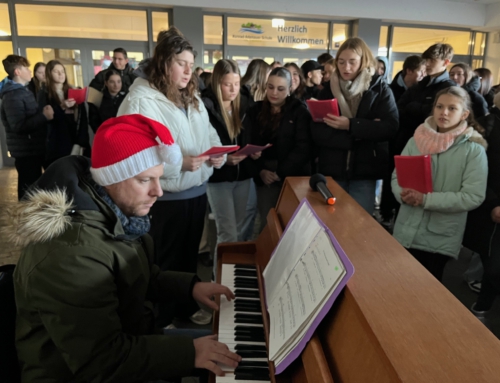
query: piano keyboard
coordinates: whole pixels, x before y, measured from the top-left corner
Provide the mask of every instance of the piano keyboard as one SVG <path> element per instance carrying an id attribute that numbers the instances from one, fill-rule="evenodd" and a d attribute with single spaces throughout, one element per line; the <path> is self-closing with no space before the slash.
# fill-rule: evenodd
<path id="1" fill-rule="evenodd" d="M 216 383 L 245 382 L 270 382 L 267 352 L 260 301 L 256 267 L 251 265 L 222 264 L 221 284 L 227 286 L 234 292 L 236 297 L 233 301 L 229 302 L 225 296 L 221 296 L 221 302 L 219 316 L 219 341 L 226 344 L 230 350 L 241 356 L 242 360 L 236 369 L 225 365 L 219 365 L 225 373 L 224 377 L 216 377 Z"/>

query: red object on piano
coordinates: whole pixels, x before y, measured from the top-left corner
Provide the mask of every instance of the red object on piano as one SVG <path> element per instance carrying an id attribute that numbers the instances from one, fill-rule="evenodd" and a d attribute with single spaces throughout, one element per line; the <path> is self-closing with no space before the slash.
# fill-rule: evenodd
<path id="1" fill-rule="evenodd" d="M 425 194 L 433 191 L 432 177 L 431 156 L 429 155 L 423 155 L 419 156 L 394 156 L 395 162 L 397 178 L 399 186 L 403 188 L 413 189 Z"/>
<path id="2" fill-rule="evenodd" d="M 315 122 L 323 122 L 323 119 L 327 117 L 327 114 L 332 114 L 336 116 L 340 116 L 339 110 L 338 103 L 337 99 L 325 100 L 314 100 L 306 100 L 307 105 L 312 117 Z"/>

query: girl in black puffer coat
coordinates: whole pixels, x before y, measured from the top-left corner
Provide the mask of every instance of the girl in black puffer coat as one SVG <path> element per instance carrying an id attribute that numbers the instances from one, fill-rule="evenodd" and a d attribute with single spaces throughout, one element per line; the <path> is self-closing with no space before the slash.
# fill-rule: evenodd
<path id="1" fill-rule="evenodd" d="M 298 99 L 290 95 L 292 84 L 292 76 L 288 69 L 280 67 L 272 70 L 268 79 L 265 99 L 256 103 L 253 107 L 248 110 L 244 125 L 245 129 L 250 136 L 250 144 L 262 146 L 269 143 L 273 146 L 265 150 L 259 158 L 253 161 L 255 168 L 255 175 L 254 179 L 257 186 L 257 205 L 261 220 L 260 231 L 266 225 L 266 218 L 270 208 L 276 205 L 284 180 L 287 176 L 307 176 L 311 174 L 311 164 L 312 142 L 310 131 L 311 117 L 305 105 Z"/>
<path id="2" fill-rule="evenodd" d="M 114 70 L 108 70 L 105 75 L 105 85 L 102 98 L 100 105 L 96 105 L 89 102 L 89 123 L 94 133 L 95 133 L 101 124 L 110 118 L 116 117 L 120 106 L 126 95 L 126 91 L 122 91 L 122 80 L 120 74 Z"/>
<path id="3" fill-rule="evenodd" d="M 320 173 L 334 178 L 370 215 L 374 210 L 376 180 L 384 178 L 389 173 L 389 156 L 388 141 L 396 135 L 398 128 L 398 110 L 391 90 L 384 79 L 375 73 L 376 61 L 366 43 L 358 38 L 350 38 L 344 42 L 338 51 L 335 61 L 336 68 L 331 77 L 330 83 L 325 86 L 318 99 L 323 100 L 337 98 L 340 110 L 341 117 L 330 115 L 324 119 L 324 123 L 312 123 L 311 128 L 313 140 L 318 152 L 318 168 Z"/>
<path id="4" fill-rule="evenodd" d="M 250 190 L 252 173 L 249 167 L 251 159 L 246 156 L 239 156 L 229 153 L 226 163 L 219 169 L 215 168 L 213 174 L 209 180 L 207 188 L 207 195 L 210 206 L 215 219 L 217 231 L 217 244 L 223 243 L 244 241 L 244 227 L 248 198 Z M 243 148 L 248 142 L 247 138 L 242 129 L 242 121 L 250 98 L 243 98 L 240 92 L 240 73 L 237 63 L 232 60 L 223 59 L 217 62 L 213 70 L 211 82 L 207 88 L 202 92 L 202 98 L 208 113 L 211 125 L 216 129 L 222 145 L 238 145 Z M 217 266 L 216 254 L 214 254 L 214 277 Z"/>
<path id="5" fill-rule="evenodd" d="M 480 78 L 474 74 L 474 73 L 468 65 L 464 63 L 457 63 L 450 69 L 450 79 L 456 82 L 461 87 L 467 91 L 471 100 L 472 108 L 475 118 L 481 118 L 488 114 L 488 104 L 482 95 L 478 92 L 481 86 Z"/>

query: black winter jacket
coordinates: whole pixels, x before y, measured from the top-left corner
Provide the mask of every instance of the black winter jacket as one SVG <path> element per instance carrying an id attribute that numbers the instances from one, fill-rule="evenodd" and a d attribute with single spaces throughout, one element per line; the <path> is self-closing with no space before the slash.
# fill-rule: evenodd
<path id="1" fill-rule="evenodd" d="M 479 77 L 475 76 L 468 82 L 463 87 L 468 93 L 471 100 L 472 108 L 475 118 L 480 118 L 485 116 L 488 112 L 488 105 L 485 99 L 482 95 L 478 93 L 481 84 Z"/>
<path id="2" fill-rule="evenodd" d="M 74 114 L 66 114 L 58 101 L 49 100 L 48 94 L 45 88 L 41 88 L 38 97 L 39 107 L 42 108 L 46 105 L 51 105 L 54 111 L 54 119 L 48 123 L 48 127 L 46 153 L 46 164 L 49 165 L 54 161 L 71 153 L 73 145 L 77 144 L 84 148 L 84 155 L 90 158 L 90 149 L 87 112 L 84 103 L 79 105 Z"/>
<path id="3" fill-rule="evenodd" d="M 362 96 L 355 118 L 351 118 L 349 130 L 334 129 L 323 123 L 312 123 L 311 127 L 313 139 L 318 151 L 318 172 L 338 180 L 355 180 L 382 179 L 389 172 L 389 155 L 388 141 L 394 137 L 398 129 L 398 112 L 393 94 L 385 80 L 380 75 L 374 75 L 368 89 Z M 320 94 L 319 99 L 324 100 L 334 98 L 329 83 Z"/>
<path id="4" fill-rule="evenodd" d="M 231 140 L 225 123 L 221 113 L 220 107 L 215 95 L 210 86 L 202 92 L 202 101 L 203 101 L 208 113 L 211 125 L 215 128 L 219 136 L 222 145 L 239 145 L 242 149 L 248 142 L 248 134 L 247 136 L 243 130 L 234 140 Z M 242 181 L 253 177 L 251 168 L 253 160 L 250 158 L 246 158 L 237 165 L 233 166 L 226 163 L 219 169 L 214 168 L 213 174 L 208 181 L 212 183 Z M 240 118 L 244 119 L 246 109 L 244 105 L 240 105 Z"/>
<path id="5" fill-rule="evenodd" d="M 427 76 L 421 81 L 407 90 L 401 97 L 397 104 L 400 118 L 399 125 L 399 130 L 395 140 L 395 154 L 400 154 L 408 141 L 413 135 L 417 127 L 425 121 L 425 119 L 431 115 L 433 105 L 436 94 L 441 90 L 457 84 L 454 81 L 450 80 L 448 71 L 444 71 L 442 74 L 434 78 Z"/>
<path id="6" fill-rule="evenodd" d="M 312 140 L 310 130 L 311 117 L 308 110 L 301 101 L 294 97 L 288 97 L 284 107 L 284 113 L 280 124 L 274 137 L 270 134 L 266 134 L 264 127 L 259 121 L 259 117 L 265 101 L 260 101 L 248 110 L 243 124 L 247 135 L 249 134 L 251 144 L 262 146 L 271 143 L 273 146 L 263 151 L 261 157 L 257 160 L 253 161 L 255 168 L 255 180 L 258 185 L 262 185 L 263 183 L 259 175 L 261 170 L 266 170 L 275 171 L 283 183 L 285 177 L 294 176 L 309 176 L 311 173 Z"/>
<path id="7" fill-rule="evenodd" d="M 7 145 L 9 151 L 14 158 L 45 155 L 45 142 L 47 134 L 47 119 L 39 109 L 34 96 L 26 87 L 21 84 L 8 80 L 5 84 L 0 93 L 0 98 L 2 99 L 1 112 L 1 119 L 6 131 Z"/>
<path id="8" fill-rule="evenodd" d="M 490 114 L 477 120 L 485 128 L 486 132 L 485 137 L 488 143 L 487 155 L 488 159 L 488 177 L 486 194 L 486 198 L 482 205 L 476 209 L 469 212 L 467 218 L 467 222 L 463 241 L 463 245 L 471 250 L 483 255 L 488 255 L 490 245 L 490 241 L 495 225 L 491 218 L 491 213 L 492 209 L 500 205 L 500 109 L 497 107 L 493 107 Z"/>
<path id="9" fill-rule="evenodd" d="M 311 87 L 306 86 L 305 89 L 303 97 L 304 101 L 313 98 L 317 99 L 319 97 L 320 91 L 319 87 L 315 85 Z"/>
<path id="10" fill-rule="evenodd" d="M 398 102 L 402 95 L 406 92 L 406 88 L 400 84 L 400 81 L 403 81 L 403 71 L 400 71 L 394 78 L 390 85 L 389 85 L 393 93 L 396 103 Z"/>
<path id="11" fill-rule="evenodd" d="M 122 81 L 122 87 L 121 91 L 127 92 L 129 88 L 137 77 L 134 73 L 134 69 L 127 64 L 124 70 L 120 70 L 116 69 L 112 63 L 108 68 L 99 72 L 89 85 L 99 91 L 103 91 L 105 84 L 105 76 L 106 72 L 110 70 L 114 70 L 120 73 Z"/>
<path id="12" fill-rule="evenodd" d="M 106 86 L 103 92 L 103 97 L 101 103 L 99 107 L 91 103 L 88 104 L 89 108 L 89 124 L 95 134 L 99 127 L 102 123 L 109 119 L 117 116 L 118 110 L 127 93 L 123 91 L 119 92 L 115 97 L 111 96 Z"/>

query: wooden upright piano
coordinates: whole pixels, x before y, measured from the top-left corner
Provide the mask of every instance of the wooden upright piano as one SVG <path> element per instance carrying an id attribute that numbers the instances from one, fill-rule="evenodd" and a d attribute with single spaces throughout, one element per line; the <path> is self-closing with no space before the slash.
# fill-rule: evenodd
<path id="1" fill-rule="evenodd" d="M 330 229 L 355 267 L 355 273 L 299 358 L 283 373 L 275 376 L 270 362 L 270 382 L 335 383 L 390 383 L 394 382 L 417 383 L 481 383 L 500 383 L 500 341 L 481 323 L 438 281 L 421 266 L 406 250 L 328 176 L 328 187 L 337 199 L 335 206 L 326 205 L 320 194 L 309 189 L 309 177 L 286 178 L 276 209 L 271 210 L 267 218 L 267 226 L 255 242 L 224 244 L 218 247 L 218 281 L 220 281 L 223 264 L 254 264 L 259 274 L 259 285 L 262 292 L 261 275 L 283 231 L 302 199 L 307 198 L 314 210 Z M 219 312 L 214 316 L 214 332 L 219 332 Z M 268 317 L 263 315 L 264 327 L 268 335 Z M 229 378 L 217 382 L 230 382 Z M 262 302 L 262 312 L 267 313 Z"/>

